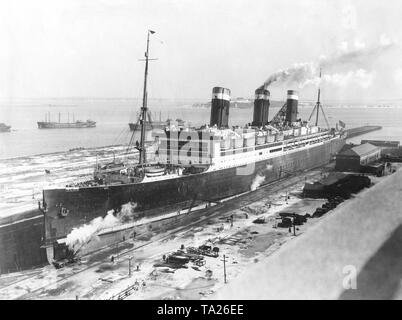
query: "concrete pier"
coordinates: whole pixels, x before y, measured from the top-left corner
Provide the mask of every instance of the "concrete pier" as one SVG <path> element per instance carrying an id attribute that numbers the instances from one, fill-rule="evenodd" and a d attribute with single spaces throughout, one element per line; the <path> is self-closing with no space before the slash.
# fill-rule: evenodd
<path id="1" fill-rule="evenodd" d="M 380 130 L 383 128 L 380 126 L 361 126 L 363 127 L 358 127 L 354 128 L 346 129 L 348 139 L 349 138 L 350 138 L 365 134 L 374 131 Z"/>

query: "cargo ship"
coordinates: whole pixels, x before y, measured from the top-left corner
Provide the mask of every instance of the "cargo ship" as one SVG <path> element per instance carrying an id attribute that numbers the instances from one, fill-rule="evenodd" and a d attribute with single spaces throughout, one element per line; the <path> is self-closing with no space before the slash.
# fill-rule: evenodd
<path id="1" fill-rule="evenodd" d="M 91 120 L 82 121 L 80 120 L 75 121 L 74 118 L 74 114 L 73 116 L 73 120 L 71 123 L 68 116 L 68 122 L 61 122 L 60 119 L 60 112 L 58 122 L 52 121 L 50 121 L 50 113 L 48 113 L 45 117 L 45 121 L 41 121 L 37 122 L 38 128 L 39 129 L 46 129 L 77 128 L 92 128 L 96 127 L 96 122 Z"/>
<path id="2" fill-rule="evenodd" d="M 3 123 L 0 123 L 0 132 L 10 132 L 11 126 L 9 126 Z"/>
<path id="3" fill-rule="evenodd" d="M 318 110 L 315 125 L 297 118 L 298 112 L 298 91 L 288 89 L 286 102 L 273 118 L 269 121 L 270 92 L 265 85 L 255 90 L 254 106 L 252 122 L 242 127 L 229 127 L 230 96 L 232 92 L 228 88 L 214 87 L 212 93 L 210 119 L 209 123 L 200 127 L 186 128 L 168 128 L 152 131 L 153 140 L 152 146 L 145 146 L 145 125 L 147 114 L 147 85 L 149 42 L 151 31 L 149 31 L 145 56 L 145 77 L 140 121 L 141 131 L 141 141 L 136 143 L 139 156 L 137 164 L 121 163 L 98 164 L 94 171 L 93 179 L 59 188 L 43 189 L 43 201 L 39 205 L 44 217 L 45 240 L 43 246 L 46 250 L 49 263 L 65 257 L 87 245 L 91 245 L 93 251 L 97 245 L 105 244 L 99 239 L 104 235 L 109 235 L 122 229 L 131 230 L 129 237 L 136 237 L 135 221 L 156 219 L 167 213 L 216 201 L 254 190 L 258 187 L 283 178 L 295 173 L 327 164 L 345 144 L 346 134 L 343 128 L 323 128 L 318 126 Z M 85 236 L 90 230 L 98 235 L 98 241 L 93 241 Z M 319 93 L 316 107 L 320 108 Z"/>

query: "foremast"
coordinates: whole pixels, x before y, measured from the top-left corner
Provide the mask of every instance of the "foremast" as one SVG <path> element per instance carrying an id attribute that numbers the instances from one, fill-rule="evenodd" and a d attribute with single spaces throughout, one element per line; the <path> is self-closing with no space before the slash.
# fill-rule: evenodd
<path id="1" fill-rule="evenodd" d="M 322 104 L 320 100 L 320 93 L 321 93 L 320 89 L 320 85 L 319 84 L 318 89 L 317 101 L 312 111 L 308 120 L 309 123 L 315 111 L 316 113 L 315 126 L 318 126 L 319 114 L 320 108 L 322 113 L 326 124 L 328 129 L 330 128 L 328 120 L 324 112 L 324 110 Z M 320 83 L 321 85 L 322 73 L 322 69 L 320 67 L 319 80 L 320 78 Z"/>
<path id="2" fill-rule="evenodd" d="M 140 123 L 141 129 L 141 133 L 140 142 L 137 148 L 139 151 L 139 164 L 142 165 L 146 163 L 145 146 L 145 138 L 146 120 L 148 108 L 147 107 L 147 79 L 148 75 L 149 53 L 149 42 L 150 34 L 154 34 L 155 32 L 156 31 L 148 30 L 147 37 L 147 45 L 145 55 L 145 71 L 144 78 L 143 99 L 143 103 L 141 109 Z"/>

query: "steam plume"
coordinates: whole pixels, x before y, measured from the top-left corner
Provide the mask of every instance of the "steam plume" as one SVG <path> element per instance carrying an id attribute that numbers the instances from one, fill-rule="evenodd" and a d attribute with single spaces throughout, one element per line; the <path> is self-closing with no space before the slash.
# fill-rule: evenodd
<path id="1" fill-rule="evenodd" d="M 360 43 L 355 49 L 348 50 L 347 45 L 343 47 L 340 53 L 330 57 L 321 57 L 318 62 L 298 63 L 287 69 L 280 70 L 270 76 L 261 87 L 272 85 L 274 83 L 291 83 L 296 84 L 301 88 L 310 84 L 318 85 L 320 81 L 336 85 L 348 84 L 355 82 L 363 87 L 368 87 L 371 83 L 373 77 L 373 73 L 369 72 L 365 69 L 377 58 L 395 46 L 395 43 L 389 40 L 385 37 L 381 37 L 379 45 L 371 48 L 367 48 Z M 338 69 L 342 67 L 348 67 L 351 69 L 346 72 L 331 73 L 331 69 Z M 320 68 L 325 68 L 325 74 L 321 80 L 318 76 Z"/>
<path id="2" fill-rule="evenodd" d="M 100 217 L 95 218 L 89 223 L 73 229 L 66 237 L 66 244 L 69 248 L 71 250 L 75 252 L 88 243 L 93 239 L 97 238 L 97 234 L 104 229 L 108 228 L 113 227 L 122 223 L 126 223 L 131 220 L 135 218 L 135 209 L 138 204 L 130 202 L 122 205 L 121 209 L 115 217 L 112 210 L 108 212 L 104 218 Z"/>
<path id="3" fill-rule="evenodd" d="M 90 241 L 97 233 L 103 229 L 116 225 L 119 221 L 113 214 L 112 212 L 108 212 L 108 213 L 104 218 L 100 217 L 95 218 L 88 224 L 82 225 L 81 227 L 75 228 L 68 234 L 66 240 L 66 244 L 69 248 L 71 250 L 75 251 L 80 249 L 80 247 L 84 245 Z"/>
<path id="4" fill-rule="evenodd" d="M 250 185 L 251 191 L 252 191 L 256 190 L 263 182 L 265 180 L 265 176 L 263 176 L 259 174 L 257 174 L 253 180 L 251 186 Z"/>

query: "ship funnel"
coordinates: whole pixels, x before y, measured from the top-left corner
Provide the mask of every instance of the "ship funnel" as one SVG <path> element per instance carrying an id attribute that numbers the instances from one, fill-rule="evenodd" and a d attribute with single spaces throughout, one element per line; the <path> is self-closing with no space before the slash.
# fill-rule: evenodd
<path id="1" fill-rule="evenodd" d="M 266 88 L 259 88 L 255 90 L 254 110 L 253 115 L 253 120 L 252 125 L 255 126 L 260 127 L 265 125 L 268 124 L 269 105 L 270 105 L 269 101 L 270 93 Z"/>
<path id="2" fill-rule="evenodd" d="M 228 128 L 229 109 L 230 105 L 230 90 L 226 88 L 220 87 L 214 87 L 212 91 L 211 111 L 210 122 L 210 127 L 215 125 L 219 128 Z"/>
<path id="3" fill-rule="evenodd" d="M 298 92 L 294 90 L 288 90 L 287 93 L 287 102 L 286 117 L 286 121 L 292 123 L 297 121 L 298 105 Z"/>

